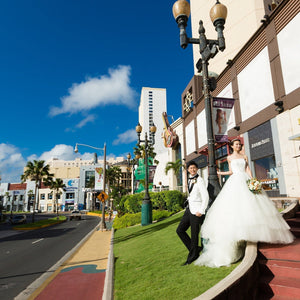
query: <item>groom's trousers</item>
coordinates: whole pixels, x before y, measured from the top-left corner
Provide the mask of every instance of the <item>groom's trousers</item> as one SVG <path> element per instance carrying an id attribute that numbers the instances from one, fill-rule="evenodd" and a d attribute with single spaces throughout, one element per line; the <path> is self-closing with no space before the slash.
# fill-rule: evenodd
<path id="1" fill-rule="evenodd" d="M 199 253 L 201 248 L 199 246 L 199 238 L 200 228 L 202 224 L 204 221 L 205 215 L 198 217 L 190 212 L 189 208 L 187 207 L 183 216 L 178 226 L 176 231 L 178 235 L 188 250 L 189 252 L 186 263 L 190 264 L 191 263 L 199 257 Z M 190 226 L 191 228 L 191 238 L 186 232 Z"/>

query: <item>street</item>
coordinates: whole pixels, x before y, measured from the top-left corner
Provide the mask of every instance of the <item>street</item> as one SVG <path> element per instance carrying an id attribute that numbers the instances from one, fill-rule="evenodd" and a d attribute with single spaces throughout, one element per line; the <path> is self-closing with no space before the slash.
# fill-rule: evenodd
<path id="1" fill-rule="evenodd" d="M 0 237 L 0 299 L 8 300 L 13 299 L 30 284 L 44 273 L 59 260 L 79 242 L 98 224 L 100 219 L 96 217 L 87 216 L 85 220 L 75 221 L 69 221 L 47 228 L 9 235 L 3 238 Z"/>

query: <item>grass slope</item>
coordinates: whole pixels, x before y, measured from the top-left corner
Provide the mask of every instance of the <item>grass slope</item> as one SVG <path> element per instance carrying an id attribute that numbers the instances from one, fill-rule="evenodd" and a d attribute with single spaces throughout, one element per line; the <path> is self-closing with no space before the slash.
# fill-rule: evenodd
<path id="1" fill-rule="evenodd" d="M 147 226 L 137 226 L 123 229 L 119 229 L 115 232 L 114 245 L 115 266 L 114 287 L 114 300 L 132 300 L 136 299 L 143 300 L 193 299 L 201 294 L 225 277 L 238 265 L 238 263 L 228 267 L 215 268 L 201 267 L 192 264 L 187 266 L 180 266 L 185 262 L 187 255 L 187 251 L 177 235 L 175 231 L 183 214 L 182 212 L 163 221 Z"/>

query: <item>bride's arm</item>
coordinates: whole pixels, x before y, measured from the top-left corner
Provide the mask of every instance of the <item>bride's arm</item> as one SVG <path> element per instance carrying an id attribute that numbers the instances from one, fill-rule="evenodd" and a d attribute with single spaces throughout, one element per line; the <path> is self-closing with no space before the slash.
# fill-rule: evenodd
<path id="1" fill-rule="evenodd" d="M 249 178 L 253 178 L 253 176 L 250 168 L 248 162 L 248 158 L 249 157 L 245 156 L 246 165 L 245 169 L 246 173 L 251 177 Z"/>
<path id="2" fill-rule="evenodd" d="M 233 173 L 231 169 L 231 161 L 228 156 L 227 158 L 229 169 L 229 171 L 221 172 L 223 171 L 217 171 L 217 174 L 220 175 L 232 175 Z"/>

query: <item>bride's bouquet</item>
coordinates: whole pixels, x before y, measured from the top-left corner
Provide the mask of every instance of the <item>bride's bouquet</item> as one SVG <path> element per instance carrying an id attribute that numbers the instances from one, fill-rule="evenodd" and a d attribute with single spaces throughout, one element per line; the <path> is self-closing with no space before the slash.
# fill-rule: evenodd
<path id="1" fill-rule="evenodd" d="M 262 190 L 262 183 L 258 180 L 256 178 L 252 178 L 248 180 L 247 179 L 247 184 L 250 191 L 255 194 L 260 194 Z"/>

